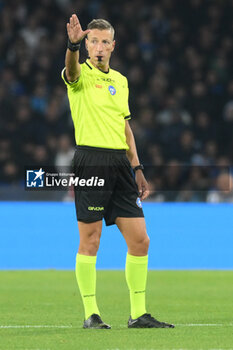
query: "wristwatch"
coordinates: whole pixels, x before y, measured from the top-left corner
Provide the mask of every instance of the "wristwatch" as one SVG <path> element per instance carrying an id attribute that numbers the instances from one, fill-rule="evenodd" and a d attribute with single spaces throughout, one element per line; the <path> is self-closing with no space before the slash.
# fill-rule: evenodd
<path id="1" fill-rule="evenodd" d="M 133 168 L 133 171 L 136 172 L 138 170 L 144 170 L 144 166 L 141 164 Z"/>

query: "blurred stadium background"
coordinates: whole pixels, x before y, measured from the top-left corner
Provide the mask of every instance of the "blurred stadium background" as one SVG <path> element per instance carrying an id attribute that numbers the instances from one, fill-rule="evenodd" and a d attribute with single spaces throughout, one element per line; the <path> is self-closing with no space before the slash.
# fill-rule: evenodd
<path id="1" fill-rule="evenodd" d="M 229 172 L 233 157 L 233 28 L 232 20 L 233 0 L 141 1 L 103 1 L 42 0 L 38 1 L 22 0 L 0 1 L 0 25 L 1 29 L 0 50 L 0 193 L 1 199 L 40 199 L 24 192 L 24 166 L 53 165 L 56 169 L 61 165 L 69 165 L 74 149 L 74 140 L 73 129 L 65 87 L 60 77 L 60 73 L 63 67 L 67 40 L 66 23 L 71 13 L 77 13 L 84 28 L 91 19 L 101 17 L 108 19 L 116 29 L 116 49 L 112 57 L 111 66 L 128 77 L 130 89 L 130 107 L 132 116 L 131 125 L 134 132 L 141 162 L 149 167 L 147 174 L 151 189 L 156 191 L 149 200 L 162 201 L 214 201 L 233 202 L 233 195 Z M 62 193 L 50 193 L 45 199 L 61 199 Z M 85 61 L 86 55 L 84 45 L 82 45 L 81 60 Z M 220 176 L 225 169 L 229 176 Z M 228 191 L 215 193 L 219 189 Z"/>
<path id="2" fill-rule="evenodd" d="M 6 350 L 46 349 L 67 350 L 79 349 L 114 350 L 185 350 L 232 350 L 233 238 L 233 190 L 232 186 L 233 140 L 233 0 L 8 0 L 0 0 L 0 308 L 1 312 L 0 331 L 1 335 L 0 348 Z M 75 258 L 78 245 L 78 231 L 72 192 L 58 191 L 25 191 L 25 169 L 39 169 L 49 165 L 55 171 L 69 169 L 75 146 L 73 128 L 65 87 L 60 75 L 63 68 L 67 41 L 66 22 L 73 12 L 79 16 L 83 29 L 94 18 L 106 18 L 116 28 L 116 47 L 110 66 L 128 76 L 130 91 L 131 126 L 135 136 L 139 155 L 152 191 L 150 198 L 143 205 L 151 243 L 149 257 L 149 270 L 147 301 L 148 309 L 159 319 L 175 323 L 175 330 L 149 330 L 127 331 L 126 324 L 129 313 L 129 302 L 123 269 L 127 247 L 115 225 L 103 230 L 97 261 L 98 275 L 97 293 L 102 315 L 113 327 L 111 334 L 95 332 L 88 334 L 82 329 L 83 309 L 74 274 Z M 82 44 L 81 61 L 87 57 Z"/>
<path id="3" fill-rule="evenodd" d="M 72 201 L 72 194 L 61 191 L 25 192 L 25 167 L 36 169 L 48 165 L 58 171 L 62 165 L 69 169 L 75 146 L 73 128 L 65 86 L 60 76 L 63 67 L 67 40 L 66 23 L 71 13 L 77 13 L 84 29 L 93 18 L 104 18 L 110 21 L 116 30 L 116 47 L 110 66 L 128 76 L 130 91 L 131 126 L 134 133 L 141 162 L 146 165 L 146 173 L 152 192 L 144 211 L 150 216 L 148 231 L 157 236 L 162 230 L 167 243 L 160 243 L 161 260 L 150 267 L 210 267 L 229 268 L 233 266 L 230 249 L 233 235 L 233 218 L 231 214 L 233 197 L 232 179 L 233 149 L 233 0 L 189 0 L 183 1 L 163 0 L 149 1 L 53 0 L 32 1 L 28 0 L 0 0 L 0 170 L 1 230 L 4 234 L 1 249 L 1 268 L 42 267 L 28 257 L 28 264 L 16 264 L 21 253 L 32 248 L 45 255 L 46 238 L 55 230 L 56 216 L 69 208 L 69 213 L 57 231 L 60 237 L 69 230 L 70 249 L 59 263 L 47 263 L 44 267 L 73 267 L 72 263 L 65 262 L 72 251 L 72 260 L 77 246 L 72 241 L 76 227 L 74 206 L 63 201 Z M 197 240 L 196 231 L 206 239 L 205 251 L 209 250 L 213 264 L 195 257 L 193 265 L 183 263 L 172 266 L 175 256 L 166 262 L 168 246 L 176 245 L 185 260 L 192 238 Z M 17 236 L 17 241 L 22 250 L 14 248 L 7 256 L 8 249 L 12 249 L 11 243 L 20 232 L 31 234 L 28 243 L 35 232 L 44 238 L 43 247 L 28 246 Z M 229 203 L 214 208 L 212 204 L 176 204 L 167 206 L 159 202 L 194 202 Z M 171 239 L 177 224 L 181 231 L 180 240 Z M 44 201 L 58 201 L 56 209 L 51 211 Z M 51 236 L 51 241 L 55 242 L 54 252 L 65 244 Z M 30 201 L 43 201 L 36 214 Z M 43 228 L 40 233 L 28 217 L 34 217 L 34 223 L 41 224 Z M 81 47 L 81 62 L 86 59 L 85 47 Z M 199 226 L 195 226 L 198 217 L 202 220 Z M 29 201 L 26 210 L 23 202 L 14 201 Z M 155 222 L 155 218 L 160 219 L 160 212 L 164 220 Z M 15 256 L 16 265 L 8 257 Z M 197 241 L 192 247 L 194 252 L 198 245 Z M 220 254 L 217 260 L 213 248 Z M 223 240 L 219 244 L 219 232 Z M 210 215 L 203 215 L 206 209 Z M 174 220 L 169 222 L 170 214 Z"/>

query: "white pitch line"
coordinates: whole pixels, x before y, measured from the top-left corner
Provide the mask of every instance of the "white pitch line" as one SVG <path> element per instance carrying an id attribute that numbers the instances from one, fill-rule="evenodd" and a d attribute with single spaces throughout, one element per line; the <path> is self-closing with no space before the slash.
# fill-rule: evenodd
<path id="1" fill-rule="evenodd" d="M 219 327 L 224 326 L 233 326 L 233 324 L 231 323 L 227 324 L 175 324 L 178 326 L 189 327 L 193 327 L 197 326 L 198 327 L 202 327 L 207 326 L 205 327 L 214 326 L 218 326 L 216 327 L 221 326 Z"/>
<path id="2" fill-rule="evenodd" d="M 24 328 L 73 328 L 73 326 L 71 325 L 0 325 L 0 329 L 5 329 Z M 193 324 L 189 323 L 191 324 L 175 324 L 175 326 L 180 327 L 216 327 L 229 326 L 233 326 L 233 323 L 225 324 Z M 123 328 L 127 327 L 127 325 L 123 324 L 119 326 Z"/>
<path id="3" fill-rule="evenodd" d="M 60 325 L 0 325 L 1 330 L 2 329 L 17 328 L 72 328 L 72 326 Z"/>
<path id="4" fill-rule="evenodd" d="M 233 350 L 233 348 L 206 348 L 208 349 L 199 348 L 199 349 L 197 348 L 196 350 Z M 193 349 L 187 348 L 166 348 L 166 350 L 191 350 Z M 157 347 L 156 349 L 154 348 L 143 348 L 140 350 L 157 350 Z M 108 348 L 105 350 L 122 350 L 119 348 Z M 135 348 L 130 348 L 127 350 L 138 350 Z"/>
<path id="5" fill-rule="evenodd" d="M 175 327 L 212 327 L 210 326 L 216 327 L 229 326 L 233 326 L 233 323 L 223 324 L 191 324 L 193 323 L 188 324 L 184 324 L 174 323 Z M 120 327 L 126 327 L 126 325 L 121 324 Z"/>
<path id="6" fill-rule="evenodd" d="M 233 350 L 232 348 L 209 348 L 205 349 L 199 348 L 201 349 L 195 349 L 198 350 Z M 191 350 L 193 349 L 185 348 L 173 348 L 169 349 L 169 348 L 165 350 Z M 158 349 L 152 348 L 143 348 L 140 350 L 156 350 Z M 109 349 L 105 349 L 108 350 L 122 350 L 119 348 L 107 348 Z M 136 350 L 138 349 L 132 348 L 127 349 L 130 350 Z"/>
<path id="7" fill-rule="evenodd" d="M 195 349 L 198 350 L 233 350 L 232 348 L 228 349 L 229 348 L 225 349 L 227 348 L 222 349 L 224 348 L 216 348 L 212 349 L 212 348 L 210 349 Z M 185 348 L 181 348 L 177 349 L 174 348 L 170 349 L 165 349 L 168 350 L 193 350 L 191 349 Z M 146 348 L 140 350 L 158 350 L 154 348 L 152 349 L 153 348 L 145 349 Z M 107 348 L 109 349 L 105 349 L 107 350 L 122 350 L 118 348 L 111 349 Z M 133 349 L 129 348 L 131 349 L 127 349 L 129 350 L 138 350 L 134 348 Z"/>

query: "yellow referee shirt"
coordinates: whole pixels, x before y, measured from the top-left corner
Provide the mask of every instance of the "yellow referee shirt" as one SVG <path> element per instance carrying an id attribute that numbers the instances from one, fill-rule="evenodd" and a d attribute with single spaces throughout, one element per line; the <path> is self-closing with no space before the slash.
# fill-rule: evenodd
<path id="1" fill-rule="evenodd" d="M 118 72 L 112 69 L 105 73 L 94 67 L 88 59 L 85 63 L 81 64 L 81 74 L 78 80 L 72 83 L 67 80 L 64 67 L 62 73 L 62 77 L 67 87 L 72 118 L 74 123 L 76 144 L 96 147 L 116 149 L 127 149 L 129 148 L 126 142 L 125 129 L 125 119 L 130 119 L 130 113 L 128 105 L 128 95 L 129 95 L 127 78 Z"/>

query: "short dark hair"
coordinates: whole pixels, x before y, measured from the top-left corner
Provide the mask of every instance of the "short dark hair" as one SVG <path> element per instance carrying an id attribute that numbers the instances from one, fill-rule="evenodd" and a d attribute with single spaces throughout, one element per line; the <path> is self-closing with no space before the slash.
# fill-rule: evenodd
<path id="1" fill-rule="evenodd" d="M 110 30 L 112 32 L 113 38 L 114 40 L 114 35 L 115 31 L 113 27 L 107 20 L 101 19 L 94 19 L 88 24 L 87 29 L 93 29 L 106 30 Z"/>

